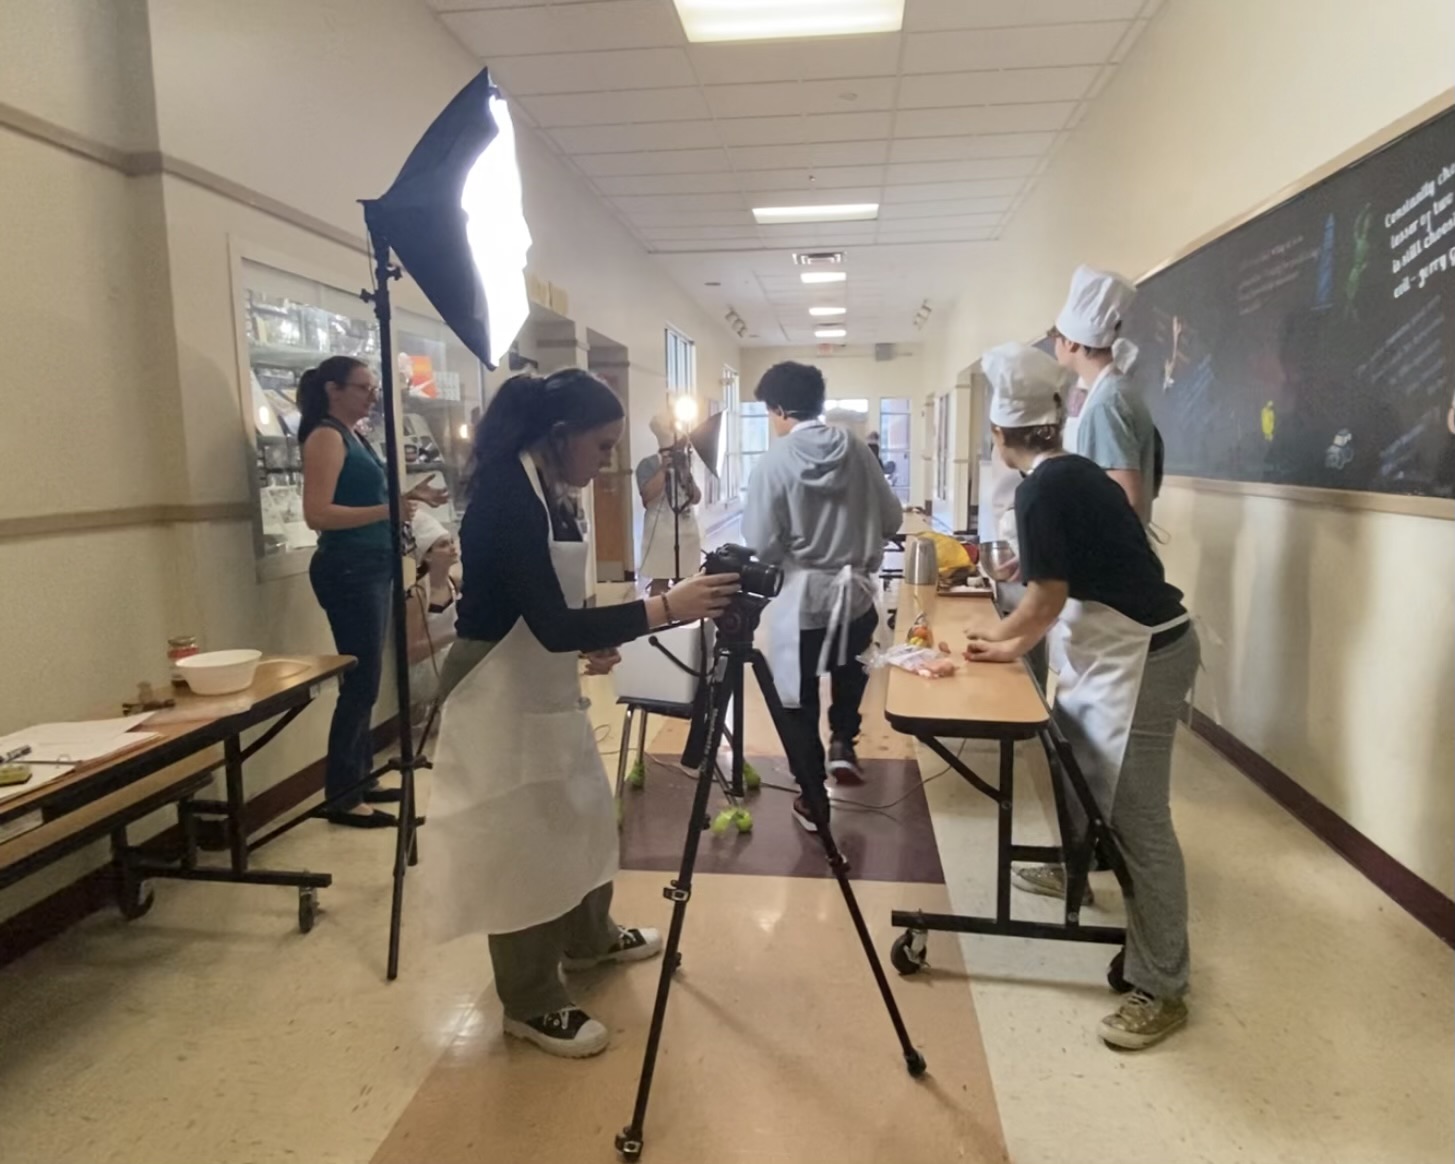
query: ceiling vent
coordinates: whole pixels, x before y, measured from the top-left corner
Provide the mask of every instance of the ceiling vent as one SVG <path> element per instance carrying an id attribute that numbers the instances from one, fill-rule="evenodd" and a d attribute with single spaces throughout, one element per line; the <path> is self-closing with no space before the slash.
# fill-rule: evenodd
<path id="1" fill-rule="evenodd" d="M 820 266 L 830 266 L 842 264 L 844 256 L 843 252 L 833 251 L 825 251 L 823 252 L 795 252 L 792 257 L 796 265 L 809 267 Z"/>
<path id="2" fill-rule="evenodd" d="M 897 350 L 895 344 L 891 343 L 876 343 L 874 346 L 874 358 L 876 362 L 888 362 L 894 360 L 897 354 Z"/>

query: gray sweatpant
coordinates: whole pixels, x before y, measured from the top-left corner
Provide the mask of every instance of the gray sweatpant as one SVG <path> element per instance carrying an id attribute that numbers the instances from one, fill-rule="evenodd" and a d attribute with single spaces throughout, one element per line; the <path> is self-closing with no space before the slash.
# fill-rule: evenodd
<path id="1" fill-rule="evenodd" d="M 1180 639 L 1148 656 L 1109 820 L 1134 887 L 1129 901 L 1124 978 L 1156 998 L 1179 998 L 1187 991 L 1190 968 L 1187 885 L 1184 861 L 1173 823 L 1170 804 L 1170 783 L 1174 737 L 1183 707 L 1200 663 L 1200 645 L 1196 630 L 1190 627 Z M 1084 815 L 1072 799 L 1072 815 L 1078 829 L 1084 827 Z"/>

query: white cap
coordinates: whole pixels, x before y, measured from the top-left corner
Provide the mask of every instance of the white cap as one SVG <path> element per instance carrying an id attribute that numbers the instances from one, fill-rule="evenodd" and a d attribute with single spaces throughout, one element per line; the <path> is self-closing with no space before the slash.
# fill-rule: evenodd
<path id="1" fill-rule="evenodd" d="M 652 417 L 649 423 L 649 427 L 659 443 L 659 448 L 665 448 L 674 444 L 678 438 L 673 416 L 670 412 L 664 411 Z"/>
<path id="2" fill-rule="evenodd" d="M 448 530 L 434 517 L 423 509 L 419 509 L 412 520 L 411 525 L 414 541 L 414 557 L 421 567 L 429 552 L 437 542 L 451 536 Z"/>
<path id="3" fill-rule="evenodd" d="M 1076 376 L 1040 349 L 1014 342 L 1001 345 L 985 353 L 981 359 L 982 369 L 992 388 L 990 422 L 1001 428 L 1019 428 L 1062 424 L 1064 417 L 1064 406 Z"/>
<path id="4" fill-rule="evenodd" d="M 1119 326 L 1136 295 L 1136 287 L 1122 275 L 1081 266 L 1073 274 L 1067 300 L 1056 321 L 1056 330 L 1069 341 L 1091 348 L 1110 348 L 1116 340 Z"/>

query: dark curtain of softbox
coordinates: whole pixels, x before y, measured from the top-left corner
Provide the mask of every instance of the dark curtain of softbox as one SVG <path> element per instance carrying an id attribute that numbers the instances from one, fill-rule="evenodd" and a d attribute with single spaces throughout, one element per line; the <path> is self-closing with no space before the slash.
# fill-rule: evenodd
<path id="1" fill-rule="evenodd" d="M 498 133 L 488 105 L 493 89 L 488 69 L 480 72 L 436 118 L 409 156 L 392 186 L 381 198 L 363 201 L 366 223 L 376 246 L 385 241 L 436 309 L 445 323 L 481 362 L 492 368 L 486 293 L 472 258 L 460 196 L 471 168 Z"/>

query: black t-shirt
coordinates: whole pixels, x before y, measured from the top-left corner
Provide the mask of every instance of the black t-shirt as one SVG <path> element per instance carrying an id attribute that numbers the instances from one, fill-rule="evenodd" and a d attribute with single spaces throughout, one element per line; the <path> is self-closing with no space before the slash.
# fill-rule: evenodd
<path id="1" fill-rule="evenodd" d="M 462 579 L 456 627 L 458 637 L 489 642 L 501 641 L 521 617 L 545 649 L 556 652 L 593 651 L 613 647 L 645 634 L 648 628 L 645 604 L 639 601 L 620 605 L 580 609 L 568 607 L 550 557 L 547 515 L 520 461 L 510 457 L 479 466 L 471 483 L 471 500 L 460 528 Z M 581 541 L 581 533 L 573 516 L 554 506 L 550 518 L 557 541 Z"/>
<path id="2" fill-rule="evenodd" d="M 1092 461 L 1070 454 L 1046 458 L 1018 487 L 1015 498 L 1021 576 L 1024 582 L 1066 582 L 1071 599 L 1099 602 L 1146 626 L 1158 626 L 1183 614 L 1182 593 L 1166 581 L 1163 566 L 1152 549 L 1145 530 L 1121 487 Z"/>

